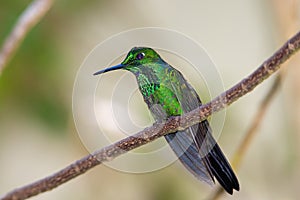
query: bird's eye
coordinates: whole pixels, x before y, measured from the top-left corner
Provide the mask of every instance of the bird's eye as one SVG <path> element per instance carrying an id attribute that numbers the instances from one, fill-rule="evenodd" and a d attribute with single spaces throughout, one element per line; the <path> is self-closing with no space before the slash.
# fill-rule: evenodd
<path id="1" fill-rule="evenodd" d="M 143 59 L 145 57 L 145 53 L 139 53 L 136 55 L 136 59 L 139 60 Z"/>

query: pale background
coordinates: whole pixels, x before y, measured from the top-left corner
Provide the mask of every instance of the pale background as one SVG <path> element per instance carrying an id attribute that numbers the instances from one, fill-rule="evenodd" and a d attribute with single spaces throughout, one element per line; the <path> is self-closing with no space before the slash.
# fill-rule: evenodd
<path id="1" fill-rule="evenodd" d="M 261 0 L 199 1 L 159 0 L 145 1 L 130 0 L 122 1 L 112 1 L 56 1 L 48 14 L 29 34 L 11 62 L 0 78 L 0 195 L 4 194 L 12 189 L 49 175 L 88 153 L 80 141 L 75 128 L 72 116 L 72 90 L 77 70 L 89 52 L 99 43 L 112 35 L 129 29 L 150 26 L 168 28 L 182 32 L 204 46 L 218 67 L 223 79 L 225 88 L 229 88 L 251 72 L 275 51 L 289 37 L 299 29 L 299 1 L 282 1 Z M 271 105 L 256 136 L 251 145 L 237 174 L 241 185 L 241 192 L 235 192 L 233 196 L 224 195 L 223 199 L 297 199 L 300 194 L 299 150 L 300 134 L 299 73 L 297 58 L 293 57 L 282 85 Z M 32 199 L 153 199 L 203 199 L 211 194 L 214 189 L 198 181 L 189 174 L 177 163 L 159 171 L 139 175 L 122 173 L 104 166 L 100 166 L 50 192 L 37 196 Z M 227 156 L 231 156 L 246 132 L 261 101 L 272 84 L 273 76 L 252 92 L 228 108 L 225 125 L 219 142 Z M 2 44 L 17 18 L 31 1 L 9 1 L 0 3 L 0 43 Z"/>

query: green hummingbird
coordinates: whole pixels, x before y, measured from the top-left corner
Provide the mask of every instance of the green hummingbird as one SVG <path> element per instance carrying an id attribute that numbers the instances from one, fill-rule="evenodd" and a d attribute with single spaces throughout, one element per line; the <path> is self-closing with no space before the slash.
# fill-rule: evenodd
<path id="1" fill-rule="evenodd" d="M 151 48 L 145 47 L 135 47 L 130 50 L 125 59 L 121 64 L 98 71 L 94 75 L 101 74 L 110 71 L 121 69 L 129 71 L 135 75 L 139 88 L 144 100 L 156 121 L 162 121 L 172 116 L 180 116 L 199 107 L 202 103 L 194 88 L 190 85 L 180 72 L 163 60 L 158 53 Z M 214 176 L 220 184 L 229 194 L 233 194 L 233 189 L 239 191 L 239 185 L 238 180 L 226 158 L 211 134 L 211 129 L 207 120 L 201 122 L 190 127 L 185 130 L 165 135 L 165 138 L 183 165 L 197 178 L 210 184 L 214 183 Z"/>

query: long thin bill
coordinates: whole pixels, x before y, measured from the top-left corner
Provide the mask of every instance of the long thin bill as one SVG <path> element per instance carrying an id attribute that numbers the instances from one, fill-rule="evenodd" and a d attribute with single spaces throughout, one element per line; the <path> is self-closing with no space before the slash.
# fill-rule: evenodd
<path id="1" fill-rule="evenodd" d="M 94 73 L 93 75 L 98 75 L 106 72 L 116 70 L 121 69 L 126 65 L 121 64 L 108 68 L 104 69 Z"/>

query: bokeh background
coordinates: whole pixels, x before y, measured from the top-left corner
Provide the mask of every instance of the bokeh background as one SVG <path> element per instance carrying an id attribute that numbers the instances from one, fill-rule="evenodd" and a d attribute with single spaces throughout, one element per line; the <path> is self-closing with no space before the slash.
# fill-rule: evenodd
<path id="1" fill-rule="evenodd" d="M 139 1 L 135 0 L 117 1 L 68 1 L 55 1 L 50 10 L 37 26 L 30 31 L 23 43 L 0 77 L 0 196 L 13 189 L 51 174 L 88 153 L 77 134 L 72 115 L 72 91 L 77 71 L 87 54 L 99 43 L 112 35 L 128 29 L 151 26 L 173 29 L 182 32 L 204 46 L 217 66 L 223 79 L 225 88 L 229 88 L 251 72 L 275 51 L 288 38 L 299 30 L 299 20 L 300 2 L 295 0 L 267 0 L 193 1 L 165 0 Z M 297 199 L 300 194 L 299 188 L 300 182 L 300 146 L 300 107 L 299 59 L 296 54 L 284 69 L 286 71 L 283 82 L 279 91 L 270 106 L 259 130 L 244 158 L 241 168 L 237 173 L 241 184 L 241 192 L 235 192 L 233 196 L 223 195 L 222 199 Z M 154 199 L 206 199 L 215 189 L 196 180 L 177 163 L 159 171 L 143 174 L 129 174 L 116 171 L 104 166 L 100 166 L 50 192 L 37 196 L 32 199 Z M 226 121 L 219 142 L 227 157 L 231 156 L 244 136 L 251 123 L 260 103 L 275 79 L 272 77 L 227 109 Z M 22 12 L 31 1 L 27 0 L 19 1 L 0 1 L 0 44 L 2 44 Z M 141 110 L 141 116 L 146 111 Z"/>

